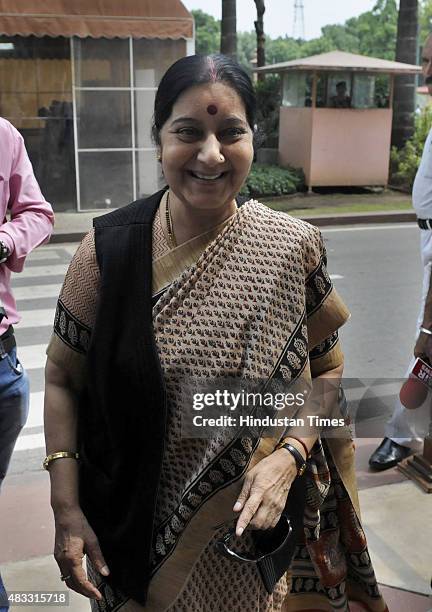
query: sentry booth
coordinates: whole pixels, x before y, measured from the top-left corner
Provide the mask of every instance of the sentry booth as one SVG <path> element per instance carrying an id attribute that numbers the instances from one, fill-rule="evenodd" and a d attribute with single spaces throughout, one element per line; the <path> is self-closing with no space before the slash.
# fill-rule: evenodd
<path id="1" fill-rule="evenodd" d="M 282 81 L 282 105 L 280 109 L 279 142 L 279 163 L 283 166 L 302 167 L 310 191 L 314 186 L 385 186 L 388 181 L 392 119 L 394 79 L 395 75 L 418 74 L 422 70 L 418 66 L 336 51 L 327 53 L 271 65 L 256 69 L 257 73 L 279 73 Z"/>
<path id="2" fill-rule="evenodd" d="M 161 76 L 176 59 L 194 53 L 194 19 L 179 0 L 2 0 L 0 4 L 0 115 L 6 118 L 22 133 L 39 182 L 46 197 L 57 211 L 70 210 L 86 211 L 118 207 L 157 190 L 162 180 L 150 131 L 155 93 Z"/>

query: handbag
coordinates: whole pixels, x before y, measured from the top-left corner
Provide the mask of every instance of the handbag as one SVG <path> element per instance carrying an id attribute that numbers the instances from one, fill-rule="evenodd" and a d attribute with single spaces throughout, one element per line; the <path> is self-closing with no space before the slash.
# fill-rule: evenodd
<path id="1" fill-rule="evenodd" d="M 265 555 L 257 561 L 257 567 L 266 590 L 270 595 L 274 590 L 275 586 L 290 566 L 297 546 L 303 536 L 304 514 L 306 502 L 306 483 L 304 474 L 295 478 L 290 488 L 285 507 L 277 524 L 273 529 L 264 531 L 254 530 L 253 537 L 257 550 Z M 289 527 L 287 534 L 287 523 Z"/>
<path id="2" fill-rule="evenodd" d="M 254 556 L 234 552 L 228 545 L 235 532 L 235 527 L 231 528 L 221 539 L 216 542 L 216 550 L 229 559 L 239 562 L 253 563 L 257 566 L 260 576 L 265 588 L 269 594 L 273 593 L 275 586 L 290 566 L 297 546 L 301 539 L 303 533 L 304 513 L 306 502 L 306 478 L 304 474 L 295 478 L 290 488 L 285 507 L 276 526 L 270 530 L 253 530 L 252 535 L 256 551 Z"/>

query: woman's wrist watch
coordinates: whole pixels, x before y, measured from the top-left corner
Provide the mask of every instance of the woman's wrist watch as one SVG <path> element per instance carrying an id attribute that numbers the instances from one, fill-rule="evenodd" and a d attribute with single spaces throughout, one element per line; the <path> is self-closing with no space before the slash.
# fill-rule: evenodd
<path id="1" fill-rule="evenodd" d="M 8 246 L 1 240 L 0 241 L 0 263 L 4 263 L 8 258 L 10 254 L 10 251 Z"/>
<path id="2" fill-rule="evenodd" d="M 283 448 L 289 452 L 293 457 L 295 461 L 298 471 L 297 475 L 300 476 L 305 472 L 307 466 L 306 462 L 298 449 L 294 447 L 294 446 L 283 440 L 275 447 L 275 451 Z"/>

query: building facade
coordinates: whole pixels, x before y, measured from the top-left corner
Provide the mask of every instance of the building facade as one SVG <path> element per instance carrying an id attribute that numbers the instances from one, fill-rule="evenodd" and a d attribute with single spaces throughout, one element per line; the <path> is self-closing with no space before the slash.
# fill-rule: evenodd
<path id="1" fill-rule="evenodd" d="M 193 18 L 178 0 L 130 0 L 122 5 L 122 14 L 112 12 L 113 3 L 106 0 L 74 4 L 74 13 L 63 15 L 64 3 L 54 0 L 44 0 L 32 14 L 27 2 L 26 13 L 18 14 L 15 6 L 10 13 L 0 13 L 0 113 L 22 133 L 39 182 L 46 197 L 57 211 L 66 210 L 88 211 L 115 208 L 153 192 L 161 186 L 162 179 L 151 132 L 154 97 L 161 76 L 175 60 L 194 52 Z"/>

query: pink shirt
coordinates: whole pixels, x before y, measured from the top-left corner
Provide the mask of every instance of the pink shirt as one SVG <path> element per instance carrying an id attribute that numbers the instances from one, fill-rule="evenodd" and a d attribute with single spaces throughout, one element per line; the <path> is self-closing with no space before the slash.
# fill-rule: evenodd
<path id="1" fill-rule="evenodd" d="M 23 139 L 19 132 L 5 119 L 0 118 L 0 239 L 9 247 L 11 254 L 7 261 L 0 265 L 0 298 L 8 316 L 0 326 L 0 335 L 4 332 L 10 324 L 15 324 L 20 320 L 11 288 L 11 272 L 22 272 L 26 257 L 31 250 L 47 241 L 51 235 L 54 222 L 54 216 L 51 206 L 44 198 L 34 175 L 32 166 L 25 148 Z M 10 212 L 10 221 L 5 217 Z"/>

